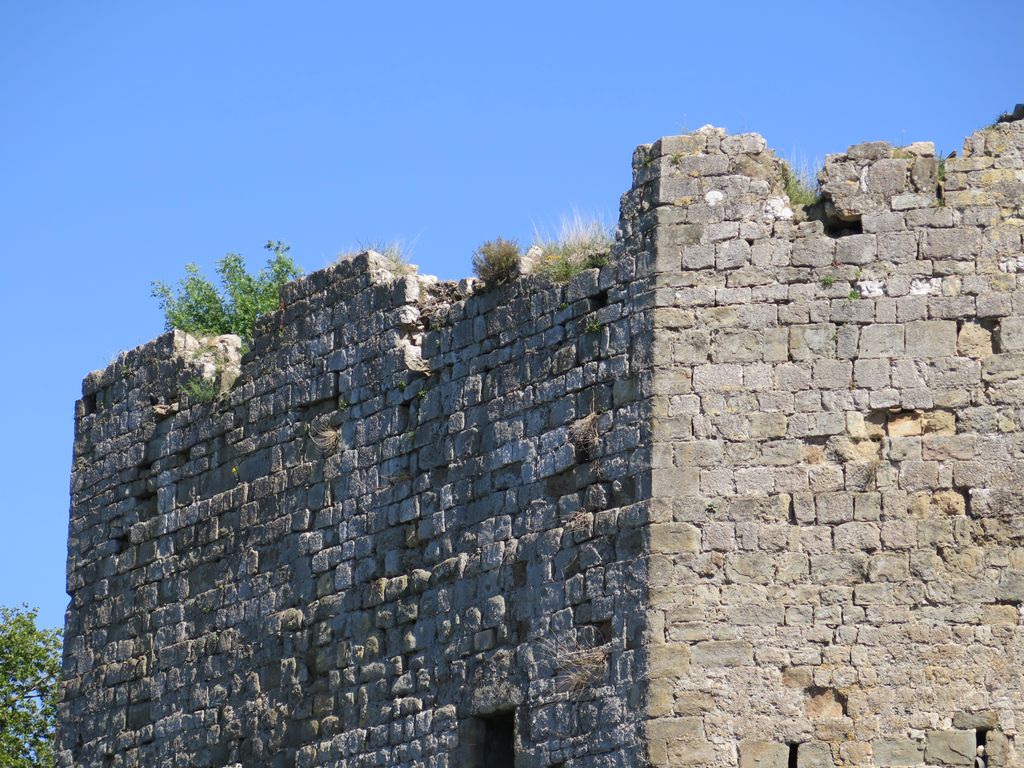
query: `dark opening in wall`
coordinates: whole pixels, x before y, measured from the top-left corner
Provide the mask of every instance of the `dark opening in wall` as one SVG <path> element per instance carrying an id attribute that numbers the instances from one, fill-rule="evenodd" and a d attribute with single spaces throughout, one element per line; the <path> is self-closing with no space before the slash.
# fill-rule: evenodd
<path id="1" fill-rule="evenodd" d="M 978 728 L 976 731 L 976 746 L 978 749 L 978 756 L 984 756 L 987 754 L 987 741 L 989 730 L 988 728 Z"/>
<path id="2" fill-rule="evenodd" d="M 473 768 L 515 768 L 515 720 L 514 711 L 507 711 L 480 718 L 482 726 L 482 741 L 479 752 L 479 761 Z"/>
<path id="3" fill-rule="evenodd" d="M 799 743 L 791 743 L 787 745 L 789 750 L 788 757 L 788 768 L 798 768 L 798 757 Z"/>
<path id="4" fill-rule="evenodd" d="M 839 238 L 863 233 L 863 227 L 860 217 L 854 221 L 845 221 L 833 217 L 825 216 L 822 220 L 825 235 L 832 238 Z"/>
<path id="5" fill-rule="evenodd" d="M 512 565 L 513 583 L 513 587 L 522 587 L 527 584 L 528 574 L 528 565 L 526 561 L 517 561 Z"/>
<path id="6" fill-rule="evenodd" d="M 97 407 L 97 398 L 95 393 L 87 395 L 84 395 L 82 399 L 83 409 L 83 415 L 89 415 L 95 412 Z"/>
<path id="7" fill-rule="evenodd" d="M 527 620 L 523 620 L 516 622 L 516 636 L 520 642 L 526 642 L 530 634 L 530 622 Z"/>

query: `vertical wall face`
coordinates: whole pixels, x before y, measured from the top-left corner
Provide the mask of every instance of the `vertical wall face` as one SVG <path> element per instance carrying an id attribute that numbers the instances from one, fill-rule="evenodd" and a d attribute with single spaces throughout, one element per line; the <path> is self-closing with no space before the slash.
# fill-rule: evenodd
<path id="1" fill-rule="evenodd" d="M 983 742 L 988 766 L 1021 765 L 1021 756 L 1024 569 L 1024 310 L 1022 228 L 1024 224 L 1024 121 L 991 127 L 967 139 L 962 157 L 939 163 L 929 145 L 864 144 L 829 159 L 821 176 L 827 199 L 807 215 L 790 207 L 779 163 L 758 135 L 730 136 L 710 128 L 640 149 L 636 166 L 657 245 L 651 551 L 649 738 L 652 764 L 669 766 L 969 766 Z"/>
<path id="2" fill-rule="evenodd" d="M 987 128 L 966 141 L 963 156 L 940 163 L 930 145 L 863 144 L 828 159 L 822 174 L 825 201 L 805 209 L 789 205 L 783 168 L 760 137 L 705 129 L 638 149 L 611 266 L 581 273 L 562 289 L 531 277 L 490 292 L 399 274 L 378 255 L 358 256 L 288 287 L 283 310 L 263 320 L 251 355 L 239 365 L 237 341 L 168 334 L 86 379 L 76 421 L 60 759 L 65 766 L 494 766 L 778 768 L 844 766 L 970 766 L 980 744 L 989 768 L 1020 765 L 1024 653 L 1024 438 L 1024 121 Z M 226 397 L 206 405 L 185 394 L 204 376 L 216 380 Z"/>
<path id="3" fill-rule="evenodd" d="M 562 289 L 534 280 L 468 298 L 456 285 L 391 274 L 377 255 L 361 256 L 288 286 L 284 310 L 266 318 L 237 381 L 223 400 L 203 405 L 181 394 L 205 366 L 213 376 L 230 356 L 176 332 L 127 354 L 114 366 L 87 379 L 78 412 L 68 570 L 69 594 L 59 761 L 65 766 L 460 766 L 507 765 L 513 748 L 520 766 L 628 766 L 642 761 L 641 658 L 645 595 L 641 556 L 650 480 L 649 387 L 650 314 L 628 235 L 613 266 L 584 272 Z"/>

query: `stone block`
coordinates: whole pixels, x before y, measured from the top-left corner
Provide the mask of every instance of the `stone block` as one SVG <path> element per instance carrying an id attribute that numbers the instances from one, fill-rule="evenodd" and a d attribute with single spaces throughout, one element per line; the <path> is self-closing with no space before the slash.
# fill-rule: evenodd
<path id="1" fill-rule="evenodd" d="M 874 523 L 860 522 L 848 522 L 836 527 L 834 533 L 834 545 L 837 550 L 862 550 L 873 551 L 880 549 L 880 536 L 878 527 Z"/>
<path id="2" fill-rule="evenodd" d="M 787 434 L 788 419 L 786 415 L 782 413 L 772 412 L 767 413 L 756 413 L 751 415 L 750 434 L 752 438 L 783 437 Z"/>
<path id="3" fill-rule="evenodd" d="M 813 381 L 816 386 L 826 389 L 848 389 L 852 379 L 852 363 L 844 360 L 818 360 L 813 363 Z"/>
<path id="4" fill-rule="evenodd" d="M 859 356 L 867 358 L 897 357 L 904 355 L 904 326 L 896 324 L 876 324 L 865 326 L 862 330 L 860 335 Z"/>
<path id="5" fill-rule="evenodd" d="M 921 157 L 914 160 L 911 166 L 911 181 L 915 189 L 921 192 L 932 192 L 936 189 L 938 182 L 938 171 L 939 165 L 937 159 L 933 157 L 925 158 Z"/>
<path id="6" fill-rule="evenodd" d="M 879 233 L 901 231 L 906 229 L 906 222 L 903 214 L 885 211 L 881 212 L 865 213 L 862 218 L 862 227 L 864 232 L 869 233 Z"/>
<path id="7" fill-rule="evenodd" d="M 844 493 L 826 493 L 820 494 L 815 498 L 818 524 L 832 524 L 848 522 L 853 520 L 853 500 L 851 494 Z"/>
<path id="8" fill-rule="evenodd" d="M 954 713 L 952 720 L 954 728 L 966 730 L 974 730 L 981 729 L 990 730 L 996 728 L 999 723 L 999 717 L 998 712 L 991 710 L 984 710 L 976 712 L 966 712 L 962 711 Z"/>
<path id="9" fill-rule="evenodd" d="M 861 359 L 854 362 L 854 381 L 856 386 L 862 388 L 878 389 L 888 387 L 890 383 L 891 368 L 888 359 Z M 900 341 L 902 347 L 902 334 Z"/>
<path id="10" fill-rule="evenodd" d="M 748 666 L 753 664 L 753 646 L 747 641 L 705 641 L 696 643 L 691 650 L 691 660 L 693 664 L 705 667 L 725 667 Z"/>
<path id="11" fill-rule="evenodd" d="M 864 142 L 851 146 L 847 151 L 846 155 L 852 159 L 875 160 L 887 159 L 891 157 L 892 147 L 890 143 L 882 141 L 877 141 L 873 142 Z"/>
<path id="12" fill-rule="evenodd" d="M 730 240 L 720 244 L 716 248 L 716 268 L 720 270 L 737 268 L 750 263 L 750 259 L 751 253 L 749 244 L 744 240 Z"/>
<path id="13" fill-rule="evenodd" d="M 741 741 L 739 745 L 739 768 L 789 768 L 789 747 L 785 744 L 775 742 L 747 739 Z"/>
<path id="14" fill-rule="evenodd" d="M 921 246 L 921 252 L 923 257 L 931 259 L 963 259 L 973 257 L 979 253 L 981 246 L 981 236 L 977 230 L 964 228 L 947 228 L 943 229 L 930 229 L 926 230 Z"/>
<path id="15" fill-rule="evenodd" d="M 834 763 L 830 746 L 826 743 L 820 742 L 806 742 L 798 745 L 797 752 L 797 760 L 796 764 L 797 768 L 834 768 Z"/>
<path id="16" fill-rule="evenodd" d="M 651 553 L 663 553 L 670 554 L 687 552 L 694 553 L 700 551 L 701 534 L 697 527 L 688 523 L 657 523 L 649 526 L 649 544 Z"/>
<path id="17" fill-rule="evenodd" d="M 907 738 L 900 738 L 896 739 L 883 739 L 872 742 L 872 749 L 875 764 L 882 768 L 887 768 L 901 766 L 916 766 L 923 762 L 924 754 L 924 744 L 919 740 Z"/>
<path id="18" fill-rule="evenodd" d="M 1024 571 L 1013 569 L 1008 569 L 1000 575 L 998 584 L 996 590 L 996 596 L 1000 601 L 1009 602 L 1020 604 L 1024 603 Z"/>
<path id="19" fill-rule="evenodd" d="M 925 757 L 927 762 L 947 766 L 973 766 L 976 752 L 976 733 L 972 730 L 928 731 L 926 738 Z"/>
<path id="20" fill-rule="evenodd" d="M 903 438 L 923 435 L 924 430 L 924 419 L 922 414 L 918 412 L 903 412 L 890 415 L 887 422 L 887 433 L 892 438 Z"/>
<path id="21" fill-rule="evenodd" d="M 989 384 L 1006 384 L 1024 379 L 1024 352 L 1006 352 L 1008 353 L 995 354 L 985 359 L 982 364 L 982 379 Z"/>
<path id="22" fill-rule="evenodd" d="M 649 738 L 667 741 L 702 739 L 704 735 L 703 723 L 702 718 L 693 716 L 685 716 L 681 717 L 665 717 L 649 720 L 647 724 Z"/>
<path id="23" fill-rule="evenodd" d="M 688 675 L 690 666 L 690 646 L 688 642 L 675 643 L 654 644 L 649 647 L 648 656 L 648 671 L 651 679 L 679 677 L 684 677 Z"/>
<path id="24" fill-rule="evenodd" d="M 696 393 L 711 392 L 721 392 L 738 391 L 743 387 L 743 366 L 735 364 L 708 364 L 696 366 L 693 373 L 693 388 Z"/>
<path id="25" fill-rule="evenodd" d="M 822 236 L 803 238 L 794 241 L 791 257 L 791 263 L 795 266 L 822 267 L 831 265 L 835 257 L 835 243 L 833 239 Z"/>
<path id="26" fill-rule="evenodd" d="M 717 759 L 715 745 L 705 740 L 675 740 L 667 743 L 666 753 L 667 759 L 666 766 L 705 766 L 714 763 Z"/>
<path id="27" fill-rule="evenodd" d="M 879 234 L 877 243 L 879 260 L 888 261 L 898 264 L 905 264 L 916 261 L 918 255 L 918 243 L 919 237 L 917 232 L 907 232 L 898 231 Z"/>
<path id="28" fill-rule="evenodd" d="M 1024 317 L 1004 317 L 999 324 L 997 334 L 998 344 L 1001 351 L 1005 352 L 1020 351 L 1024 351 Z"/>
<path id="29" fill-rule="evenodd" d="M 765 139 L 760 135 L 756 133 L 746 133 L 728 136 L 722 139 L 721 146 L 722 151 L 728 154 L 756 154 L 762 152 L 767 146 Z"/>
<path id="30" fill-rule="evenodd" d="M 708 362 L 711 347 L 710 332 L 706 330 L 684 330 L 673 335 L 674 341 L 672 348 L 672 361 L 679 364 L 698 364 Z"/>
<path id="31" fill-rule="evenodd" d="M 703 245 L 688 245 L 683 247 L 681 263 L 682 268 L 688 270 L 698 270 L 714 267 L 715 263 L 715 246 L 708 244 Z"/>
<path id="32" fill-rule="evenodd" d="M 847 264 L 865 265 L 877 259 L 877 244 L 875 234 L 861 234 L 838 238 L 836 246 L 836 258 L 840 263 Z"/>
<path id="33" fill-rule="evenodd" d="M 929 208 L 918 210 L 912 210 L 904 214 L 907 226 L 914 229 L 924 227 L 940 228 L 943 227 L 952 227 L 954 223 L 953 211 L 947 207 L 940 208 Z"/>
<path id="34" fill-rule="evenodd" d="M 966 322 L 961 327 L 957 340 L 957 351 L 960 355 L 978 359 L 982 359 L 992 354 L 993 350 L 991 333 L 978 323 Z"/>
<path id="35" fill-rule="evenodd" d="M 903 159 L 882 159 L 869 166 L 864 178 L 869 193 L 884 198 L 888 198 L 905 191 L 908 186 L 908 162 Z"/>
<path id="36" fill-rule="evenodd" d="M 906 323 L 905 350 L 909 357 L 930 358 L 956 355 L 957 333 L 957 322 L 949 320 L 922 320 Z"/>
<path id="37" fill-rule="evenodd" d="M 909 193 L 907 194 L 898 194 L 893 196 L 890 201 L 890 205 L 894 211 L 901 211 L 928 207 L 936 203 L 936 197 L 932 194 Z"/>

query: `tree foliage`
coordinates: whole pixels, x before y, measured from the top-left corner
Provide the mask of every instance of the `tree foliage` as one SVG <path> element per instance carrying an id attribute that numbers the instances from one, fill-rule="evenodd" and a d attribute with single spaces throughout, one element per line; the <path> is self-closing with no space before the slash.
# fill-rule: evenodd
<path id="1" fill-rule="evenodd" d="M 25 606 L 21 608 L 0 607 L 0 764 L 6 768 L 31 768 L 54 765 L 53 737 L 57 704 L 61 649 L 61 630 L 41 629 L 36 626 L 37 611 Z"/>
<path id="2" fill-rule="evenodd" d="M 260 315 L 278 309 L 281 288 L 288 282 L 300 276 L 302 272 L 288 255 L 289 247 L 279 241 L 268 241 L 265 247 L 271 254 L 264 269 L 254 275 L 247 272 L 242 255 L 230 253 L 217 262 L 216 271 L 221 283 L 220 290 L 203 275 L 196 264 L 186 264 L 186 277 L 179 282 L 176 293 L 166 282 L 158 280 L 152 282 L 152 294 L 159 300 L 165 315 L 165 326 L 167 330 L 176 328 L 197 336 L 206 336 L 233 333 L 245 339 L 251 339 L 256 318 Z"/>

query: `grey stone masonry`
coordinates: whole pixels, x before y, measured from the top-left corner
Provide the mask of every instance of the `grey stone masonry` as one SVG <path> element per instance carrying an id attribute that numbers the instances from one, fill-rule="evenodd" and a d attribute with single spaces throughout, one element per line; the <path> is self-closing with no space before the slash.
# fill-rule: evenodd
<path id="1" fill-rule="evenodd" d="M 261 319 L 250 351 L 240 358 L 238 340 L 168 333 L 86 378 L 76 415 L 59 765 L 93 768 L 294 767 L 526 768 L 975 766 L 1024 766 L 1024 623 L 1024 121 L 1008 121 L 969 136 L 959 157 L 936 159 L 932 144 L 863 143 L 825 161 L 818 204 L 796 207 L 785 193 L 786 170 L 760 136 L 707 128 L 638 147 L 609 262 L 556 287 L 530 275 L 500 288 L 396 273 L 385 258 L 368 251 L 287 286 L 280 310 Z M 190 380 L 215 379 L 222 396 L 209 404 L 190 399 Z"/>

